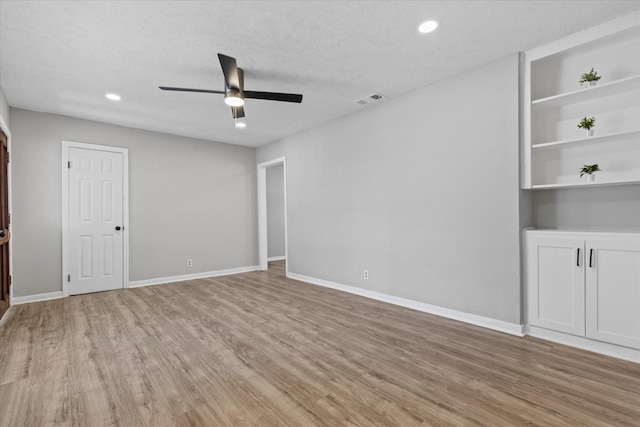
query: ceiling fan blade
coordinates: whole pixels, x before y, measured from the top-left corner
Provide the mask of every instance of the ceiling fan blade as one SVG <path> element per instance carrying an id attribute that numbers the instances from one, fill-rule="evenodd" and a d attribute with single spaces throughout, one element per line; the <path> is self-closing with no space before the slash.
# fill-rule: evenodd
<path id="1" fill-rule="evenodd" d="M 225 79 L 226 87 L 230 89 L 238 91 L 241 90 L 240 86 L 240 82 L 237 64 L 236 59 L 220 53 L 218 53 L 219 60 L 222 68 Z"/>
<path id="2" fill-rule="evenodd" d="M 174 91 L 191 92 L 208 93 L 221 94 L 225 94 L 225 91 L 207 90 L 203 89 L 185 88 L 171 87 L 161 86 L 159 87 L 161 90 Z"/>
<path id="3" fill-rule="evenodd" d="M 268 100 L 277 101 L 289 102 L 300 103 L 302 102 L 303 95 L 299 94 L 281 93 L 272 92 L 252 91 L 243 91 L 244 97 L 247 98 Z"/>
<path id="4" fill-rule="evenodd" d="M 232 113 L 233 119 L 245 117 L 243 106 L 238 106 L 240 107 L 231 107 Z"/>

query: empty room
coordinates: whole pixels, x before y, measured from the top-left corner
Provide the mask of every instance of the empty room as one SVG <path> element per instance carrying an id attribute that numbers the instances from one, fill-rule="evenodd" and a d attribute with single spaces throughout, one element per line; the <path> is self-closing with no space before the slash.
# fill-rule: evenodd
<path id="1" fill-rule="evenodd" d="M 640 426 L 640 0 L 352 1 L 0 1 L 0 423 L 0 427 L 77 426 Z"/>

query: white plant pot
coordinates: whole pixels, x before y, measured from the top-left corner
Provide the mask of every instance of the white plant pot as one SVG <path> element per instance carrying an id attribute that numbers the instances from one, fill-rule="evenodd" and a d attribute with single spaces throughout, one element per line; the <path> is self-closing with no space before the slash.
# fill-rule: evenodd
<path id="1" fill-rule="evenodd" d="M 590 81 L 588 82 L 590 87 L 593 86 L 595 86 L 597 83 L 597 81 Z"/>
<path id="2" fill-rule="evenodd" d="M 595 177 L 596 177 L 595 173 L 591 173 L 593 174 L 588 174 L 587 177 L 587 181 L 589 182 L 593 182 L 595 181 Z"/>
<path id="3" fill-rule="evenodd" d="M 586 136 L 589 137 L 593 136 L 594 132 L 594 130 L 593 129 L 584 130 L 586 131 Z"/>

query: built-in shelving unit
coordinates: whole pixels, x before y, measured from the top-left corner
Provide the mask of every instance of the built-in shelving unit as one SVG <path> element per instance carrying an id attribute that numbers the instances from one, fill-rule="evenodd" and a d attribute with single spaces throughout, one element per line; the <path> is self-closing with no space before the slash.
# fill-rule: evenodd
<path id="1" fill-rule="evenodd" d="M 522 176 L 522 186 L 526 189 L 545 189 L 640 184 L 640 57 L 637 53 L 640 42 L 640 23 L 636 14 L 589 32 L 581 33 L 552 44 L 526 52 L 524 56 L 524 122 Z M 598 163 L 603 172 L 598 172 L 594 183 L 578 176 L 582 165 Z M 581 87 L 578 81 L 581 75 L 593 68 L 603 77 L 595 86 Z M 587 136 L 584 130 L 576 128 L 581 117 L 596 117 L 594 136 Z"/>

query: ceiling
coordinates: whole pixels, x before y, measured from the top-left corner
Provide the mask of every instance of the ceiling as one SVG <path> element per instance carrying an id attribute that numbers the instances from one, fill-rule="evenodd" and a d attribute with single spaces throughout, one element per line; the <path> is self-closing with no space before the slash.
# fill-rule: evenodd
<path id="1" fill-rule="evenodd" d="M 255 147 L 364 108 L 353 101 L 377 92 L 391 98 L 520 50 L 527 50 L 640 9 L 640 0 L 626 1 L 322 1 L 307 2 L 281 1 L 185 1 L 4 1 L 0 1 L 0 83 L 10 106 L 240 145 Z M 245 89 L 250 90 L 303 93 L 303 104 L 248 100 L 245 105 L 247 128 L 238 131 L 221 95 L 159 91 L 158 85 L 224 90 L 224 81 L 216 53 L 220 52 L 235 57 L 245 72 Z M 428 35 L 417 33 L 418 24 L 433 17 L 442 23 L 437 31 Z M 121 102 L 108 101 L 104 95 L 109 92 L 121 94 Z"/>

